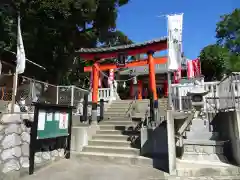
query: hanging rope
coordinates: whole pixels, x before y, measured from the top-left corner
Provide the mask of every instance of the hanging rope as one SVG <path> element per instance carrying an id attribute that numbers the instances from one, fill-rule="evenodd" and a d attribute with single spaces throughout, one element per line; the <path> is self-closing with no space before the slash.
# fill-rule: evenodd
<path id="1" fill-rule="evenodd" d="M 115 80 L 113 81 L 120 82 L 126 82 L 131 80 L 135 78 L 137 76 L 134 76 L 126 80 Z M 104 73 L 104 72 L 100 70 L 98 66 L 96 67 L 101 74 L 105 77 L 109 79 L 109 76 Z"/>

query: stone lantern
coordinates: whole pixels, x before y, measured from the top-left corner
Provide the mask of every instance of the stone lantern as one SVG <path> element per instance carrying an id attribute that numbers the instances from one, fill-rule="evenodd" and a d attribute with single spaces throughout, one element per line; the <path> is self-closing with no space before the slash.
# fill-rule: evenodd
<path id="1" fill-rule="evenodd" d="M 202 109 L 204 108 L 204 96 L 208 94 L 208 91 L 205 91 L 203 87 L 199 86 L 201 87 L 196 87 L 189 92 L 188 93 L 187 95 L 191 97 L 191 103 L 193 107 L 195 110 L 194 118 L 199 117 L 199 115 L 203 113 Z"/>
<path id="2" fill-rule="evenodd" d="M 204 96 L 208 94 L 208 91 L 205 91 L 203 85 L 197 84 L 188 94 L 191 98 L 192 105 L 194 109 L 194 114 L 193 118 L 190 123 L 188 129 L 190 130 L 185 132 L 185 138 L 183 141 L 183 150 L 182 159 L 196 162 L 205 161 L 214 162 L 227 161 L 223 154 L 223 148 L 224 142 L 219 140 L 218 133 L 212 131 L 210 120 L 203 116 L 205 112 L 203 111 L 204 103 Z"/>

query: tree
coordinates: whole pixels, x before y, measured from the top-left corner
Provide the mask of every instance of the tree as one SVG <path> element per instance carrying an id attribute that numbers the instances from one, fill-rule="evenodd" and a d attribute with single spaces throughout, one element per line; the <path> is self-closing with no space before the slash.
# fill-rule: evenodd
<path id="1" fill-rule="evenodd" d="M 96 47 L 99 43 L 105 45 L 113 43 L 121 32 L 116 30 L 116 21 L 118 10 L 118 8 L 128 3 L 128 0 L 24 0 L 11 0 L 7 1 L 3 1 L 0 7 L 0 50 L 7 49 L 12 51 L 16 51 L 16 28 L 17 13 L 20 12 L 21 16 L 21 23 L 26 54 L 29 59 L 47 68 L 46 72 L 38 68 L 27 68 L 25 75 L 32 76 L 40 80 L 47 81 L 56 84 L 62 83 L 69 84 L 76 81 L 75 73 L 79 74 L 77 66 L 81 64 L 75 54 L 75 50 L 84 47 Z M 126 36 L 122 34 L 121 43 L 129 43 L 129 40 Z"/>
<path id="2" fill-rule="evenodd" d="M 218 45 L 211 45 L 207 46 L 203 49 L 202 50 L 199 57 L 200 57 L 201 65 L 201 69 L 206 81 L 222 80 L 221 79 L 224 74 L 228 72 L 231 66 L 228 62 L 230 62 L 230 58 L 228 49 L 220 46 Z"/>
<path id="3" fill-rule="evenodd" d="M 202 71 L 207 81 L 216 80 L 214 79 L 220 80 L 223 74 L 231 72 L 240 72 L 240 9 L 235 9 L 232 13 L 221 16 L 221 20 L 217 23 L 216 34 L 217 41 L 215 45 L 210 45 L 206 47 L 201 51 L 200 56 L 202 68 Z"/>
<path id="4" fill-rule="evenodd" d="M 216 36 L 218 40 L 218 44 L 223 46 L 227 48 L 234 54 L 240 55 L 240 9 L 235 9 L 232 13 L 223 15 L 221 18 L 221 20 L 218 24 L 217 22 L 216 34 L 217 32 Z"/>

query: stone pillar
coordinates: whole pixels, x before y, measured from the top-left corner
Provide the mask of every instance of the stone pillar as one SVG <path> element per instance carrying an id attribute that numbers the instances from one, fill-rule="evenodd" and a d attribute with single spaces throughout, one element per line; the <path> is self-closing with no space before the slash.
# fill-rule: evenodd
<path id="1" fill-rule="evenodd" d="M 94 124 L 97 124 L 97 111 L 98 95 L 98 90 L 99 76 L 98 63 L 95 62 L 93 65 L 92 70 L 93 78 L 92 99 L 92 122 L 90 123 Z"/>
<path id="2" fill-rule="evenodd" d="M 235 131 L 236 138 L 240 139 L 240 111 L 238 110 L 236 110 L 235 113 L 235 119 L 234 117 L 235 123 L 235 127 L 234 131 Z"/>
<path id="3" fill-rule="evenodd" d="M 176 173 L 176 152 L 175 135 L 174 122 L 173 111 L 171 110 L 167 110 L 167 129 L 168 145 L 168 155 L 169 167 L 169 174 L 171 175 L 175 175 Z"/>

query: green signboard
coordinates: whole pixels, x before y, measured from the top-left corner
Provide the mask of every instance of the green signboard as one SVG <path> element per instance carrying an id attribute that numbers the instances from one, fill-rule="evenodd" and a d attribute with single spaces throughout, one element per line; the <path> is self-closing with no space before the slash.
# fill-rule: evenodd
<path id="1" fill-rule="evenodd" d="M 41 139 L 52 138 L 63 136 L 68 136 L 68 126 L 69 120 L 70 118 L 69 113 L 62 111 L 51 111 L 39 110 L 38 117 L 37 135 L 37 139 Z"/>
<path id="2" fill-rule="evenodd" d="M 33 174 L 34 170 L 34 163 L 36 148 L 38 145 L 38 143 L 50 139 L 57 141 L 61 139 L 64 139 L 64 143 L 67 143 L 64 145 L 65 153 L 65 158 L 68 159 L 70 158 L 70 150 L 71 138 L 72 116 L 72 109 L 75 107 L 69 106 L 55 104 L 37 103 L 33 105 L 35 106 L 34 113 L 34 120 L 31 127 L 31 131 L 30 136 L 31 134 L 30 142 L 29 165 L 29 174 Z"/>

